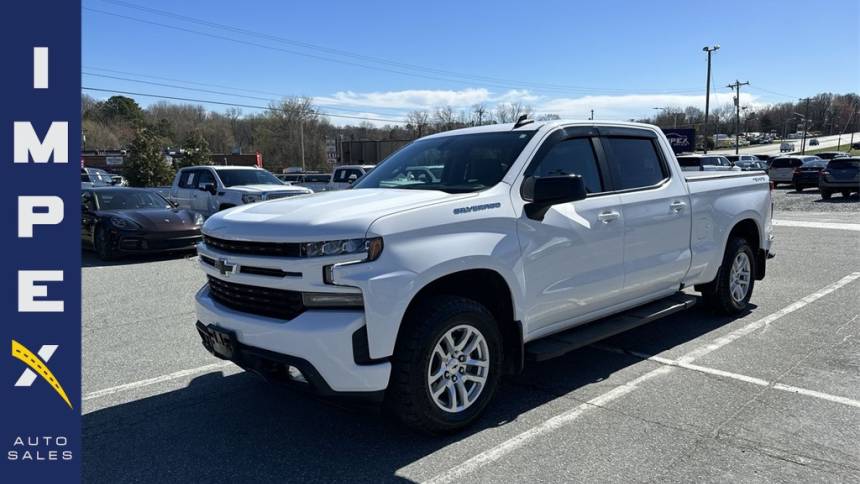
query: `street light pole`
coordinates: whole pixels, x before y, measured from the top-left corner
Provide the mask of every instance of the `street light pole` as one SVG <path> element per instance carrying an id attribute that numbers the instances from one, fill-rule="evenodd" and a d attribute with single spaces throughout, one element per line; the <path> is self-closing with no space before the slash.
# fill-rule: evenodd
<path id="1" fill-rule="evenodd" d="M 703 51 L 707 52 L 707 66 L 706 89 L 706 96 L 705 115 L 703 129 L 704 141 L 703 150 L 706 155 L 707 153 L 707 148 L 708 140 L 707 136 L 708 128 L 709 104 L 711 69 L 711 54 L 721 47 L 717 44 L 711 47 L 707 46 L 703 47 Z"/>

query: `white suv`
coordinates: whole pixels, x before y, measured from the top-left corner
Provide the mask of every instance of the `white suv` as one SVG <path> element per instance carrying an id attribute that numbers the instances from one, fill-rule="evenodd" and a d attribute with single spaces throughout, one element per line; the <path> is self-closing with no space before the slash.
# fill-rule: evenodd
<path id="1" fill-rule="evenodd" d="M 313 193 L 309 188 L 286 184 L 264 169 L 254 167 L 232 166 L 194 166 L 182 168 L 177 172 L 168 197 L 181 208 L 189 209 L 207 215 L 232 207 L 261 201 Z"/>

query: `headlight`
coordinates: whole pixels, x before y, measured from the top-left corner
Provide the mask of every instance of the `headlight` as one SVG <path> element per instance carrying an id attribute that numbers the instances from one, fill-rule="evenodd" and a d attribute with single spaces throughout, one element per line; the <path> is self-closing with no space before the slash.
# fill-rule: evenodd
<path id="1" fill-rule="evenodd" d="M 205 220 L 202 214 L 198 213 L 194 214 L 193 224 L 196 225 L 201 225 L 203 224 Z"/>
<path id="2" fill-rule="evenodd" d="M 383 247 L 383 242 L 381 237 L 365 239 L 351 239 L 306 243 L 302 245 L 301 253 L 303 257 L 337 256 L 347 254 L 367 253 L 366 261 L 372 261 L 377 259 L 381 254 Z"/>
<path id="3" fill-rule="evenodd" d="M 124 230 L 136 230 L 141 228 L 140 225 L 130 220 L 120 217 L 111 217 L 110 222 L 113 227 Z"/>
<path id="4" fill-rule="evenodd" d="M 248 204 L 258 202 L 262 200 L 262 195 L 258 194 L 245 194 L 243 195 L 242 196 L 242 201 L 244 204 Z"/>

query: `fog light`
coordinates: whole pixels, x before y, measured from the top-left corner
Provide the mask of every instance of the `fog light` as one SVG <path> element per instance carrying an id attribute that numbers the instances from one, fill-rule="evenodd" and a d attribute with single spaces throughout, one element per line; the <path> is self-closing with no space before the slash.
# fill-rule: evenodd
<path id="1" fill-rule="evenodd" d="M 302 297 L 304 306 L 311 308 L 330 307 L 363 307 L 363 299 L 361 294 L 349 293 L 325 293 L 303 292 Z"/>

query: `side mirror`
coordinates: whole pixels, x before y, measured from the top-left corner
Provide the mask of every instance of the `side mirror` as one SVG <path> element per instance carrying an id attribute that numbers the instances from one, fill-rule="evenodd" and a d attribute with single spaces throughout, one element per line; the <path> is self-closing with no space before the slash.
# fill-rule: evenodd
<path id="1" fill-rule="evenodd" d="M 216 188 L 214 183 L 202 183 L 198 188 L 199 190 L 209 192 L 209 193 L 214 195 L 216 192 Z"/>
<path id="2" fill-rule="evenodd" d="M 546 213 L 551 206 L 586 199 L 587 193 L 584 182 L 580 175 L 567 175 L 563 176 L 537 177 L 529 177 L 523 182 L 522 192 L 523 198 L 530 202 L 525 205 L 525 212 L 528 217 L 535 220 L 542 221 Z"/>

